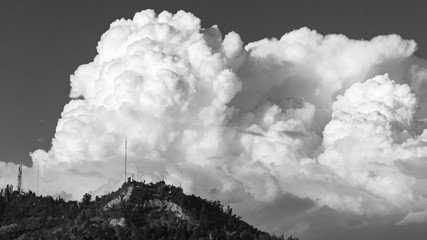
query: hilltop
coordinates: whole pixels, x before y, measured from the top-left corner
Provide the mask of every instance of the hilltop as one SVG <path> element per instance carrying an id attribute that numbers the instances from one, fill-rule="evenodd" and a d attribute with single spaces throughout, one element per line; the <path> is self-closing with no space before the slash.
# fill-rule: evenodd
<path id="1" fill-rule="evenodd" d="M 30 191 L 26 193 L 13 191 L 13 187 L 9 185 L 0 191 L 0 239 L 154 239 L 211 239 L 276 240 L 285 238 L 275 236 L 259 230 L 245 222 L 233 212 L 231 208 L 222 206 L 219 201 L 209 201 L 196 196 L 184 194 L 181 188 L 166 184 L 162 181 L 155 183 L 129 181 L 116 191 L 93 200 L 91 194 L 84 194 L 82 201 L 66 201 L 59 197 L 55 200 L 50 196 L 38 196 Z M 288 239 L 297 239 L 290 236 Z"/>

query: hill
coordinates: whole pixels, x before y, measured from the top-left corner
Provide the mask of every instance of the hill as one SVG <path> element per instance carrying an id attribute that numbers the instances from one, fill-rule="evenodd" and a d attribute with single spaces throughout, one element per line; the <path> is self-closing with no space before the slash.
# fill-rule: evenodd
<path id="1" fill-rule="evenodd" d="M 268 234 L 257 229 L 242 220 L 239 216 L 235 215 L 230 207 L 223 207 L 219 201 L 209 201 L 193 195 L 185 195 L 181 188 L 165 184 L 164 182 L 150 183 L 129 181 L 116 191 L 104 196 L 93 199 L 90 194 L 85 194 L 80 202 L 74 201 L 66 201 L 61 198 L 54 199 L 50 196 L 38 196 L 30 190 L 28 193 L 13 191 L 13 187 L 9 185 L 4 189 L 0 190 L 0 240 L 7 239 L 149 239 L 192 239 L 263 240 L 276 240 L 285 238 Z M 290 236 L 286 239 L 297 239 Z"/>

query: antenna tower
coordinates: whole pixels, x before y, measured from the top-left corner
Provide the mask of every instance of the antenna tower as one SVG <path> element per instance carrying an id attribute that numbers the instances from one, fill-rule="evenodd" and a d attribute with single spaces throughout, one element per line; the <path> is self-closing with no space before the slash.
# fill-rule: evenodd
<path id="1" fill-rule="evenodd" d="M 37 185 L 37 195 L 39 195 L 39 174 L 40 173 L 39 169 L 40 171 L 39 166 L 38 164 L 38 172 Z"/>
<path id="2" fill-rule="evenodd" d="M 125 184 L 127 180 L 127 136 L 125 139 Z"/>
<path id="3" fill-rule="evenodd" d="M 21 192 L 22 190 L 22 163 L 21 163 L 18 169 L 18 181 L 17 185 L 18 189 L 17 188 L 18 192 Z"/>

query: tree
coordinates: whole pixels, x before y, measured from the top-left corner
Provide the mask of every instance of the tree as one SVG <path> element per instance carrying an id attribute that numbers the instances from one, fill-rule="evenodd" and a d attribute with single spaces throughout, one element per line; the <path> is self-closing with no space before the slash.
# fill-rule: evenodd
<path id="1" fill-rule="evenodd" d="M 244 240 L 253 240 L 253 238 L 249 232 L 245 230 L 246 231 L 242 231 L 240 234 L 239 239 Z"/>
<path id="2" fill-rule="evenodd" d="M 82 204 L 85 205 L 89 205 L 91 202 L 92 197 L 89 193 L 85 193 L 82 199 Z"/>
<path id="3" fill-rule="evenodd" d="M 12 197 L 13 191 L 13 185 L 10 185 L 8 184 L 5 189 L 5 193 L 6 201 L 9 202 L 10 202 Z"/>
<path id="4" fill-rule="evenodd" d="M 233 214 L 232 209 L 228 204 L 227 209 L 226 211 L 228 215 L 229 216 L 231 217 Z"/>
<path id="5" fill-rule="evenodd" d="M 3 190 L 2 188 L 0 195 L 0 221 L 2 220 L 2 216 L 5 212 L 6 208 L 6 204 L 5 199 L 3 196 Z"/>

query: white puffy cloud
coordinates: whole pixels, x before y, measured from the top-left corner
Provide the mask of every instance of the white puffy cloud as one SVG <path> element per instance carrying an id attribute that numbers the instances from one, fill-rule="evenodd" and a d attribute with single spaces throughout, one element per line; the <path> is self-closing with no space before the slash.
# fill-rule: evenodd
<path id="1" fill-rule="evenodd" d="M 302 28 L 283 35 L 280 40 L 274 39 L 266 39 L 248 44 L 245 48 L 248 52 L 247 62 L 237 71 L 243 82 L 242 89 L 231 103 L 243 111 L 251 110 L 267 98 L 279 102 L 291 98 L 301 98 L 316 105 L 316 117 L 314 123 L 310 128 L 320 134 L 325 124 L 330 120 L 331 112 L 331 106 L 337 95 L 342 93 L 354 83 L 363 81 L 376 75 L 385 73 L 382 69 L 397 61 L 403 66 L 405 60 L 415 52 L 416 46 L 415 41 L 402 40 L 398 35 L 380 36 L 368 41 L 352 40 L 342 35 L 331 35 L 323 36 L 315 31 L 307 28 Z M 400 72 L 393 75 L 403 74 Z"/>
<path id="2" fill-rule="evenodd" d="M 57 172 L 65 171 L 66 175 L 60 176 L 46 172 L 44 178 L 70 178 L 75 175 L 79 177 L 73 181 L 87 182 L 83 187 L 66 189 L 76 197 L 87 191 L 96 189 L 104 183 L 112 182 L 114 187 L 121 181 L 124 146 L 124 139 L 128 138 L 129 146 L 128 150 L 130 170 L 139 178 L 168 179 L 168 173 L 175 171 L 172 166 L 190 165 L 190 168 L 212 164 L 209 159 L 215 157 L 224 147 L 223 139 L 224 126 L 232 111 L 226 105 L 241 88 L 241 83 L 235 73 L 227 67 L 225 57 L 228 50 L 218 49 L 221 42 L 221 34 L 216 27 L 202 31 L 199 19 L 190 14 L 181 11 L 174 15 L 164 12 L 156 16 L 153 11 L 149 10 L 136 14 L 133 20 L 119 20 L 111 24 L 110 29 L 102 36 L 97 48 L 98 53 L 93 62 L 80 66 L 71 77 L 71 97 L 80 99 L 71 100 L 65 107 L 57 126 L 55 137 L 52 142 L 52 149 L 48 152 L 39 150 L 31 154 L 35 163 L 47 171 L 55 168 Z M 59 190 L 56 181 L 52 181 L 47 192 L 51 194 Z"/>
<path id="3" fill-rule="evenodd" d="M 425 174 L 427 156 L 425 127 L 427 92 L 427 63 L 413 56 L 416 49 L 416 42 L 395 35 L 381 36 L 368 40 L 352 40 L 342 35 L 323 35 L 307 28 L 292 31 L 279 39 L 265 39 L 245 45 L 237 33 L 222 34 L 217 26 L 206 29 L 201 28 L 199 19 L 192 14 L 181 11 L 175 14 L 164 12 L 157 15 L 151 9 L 136 14 L 132 20 L 116 20 L 101 38 L 97 47 L 98 53 L 92 62 L 80 66 L 71 77 L 71 101 L 64 107 L 50 151 L 38 150 L 32 153 L 33 168 L 26 168 L 28 179 L 36 180 L 36 167 L 40 165 L 41 175 L 40 193 L 44 194 L 69 193 L 76 200 L 89 191 L 95 194 L 103 194 L 116 189 L 124 179 L 124 142 L 128 138 L 128 169 L 138 180 L 163 181 L 183 187 L 185 191 L 230 204 L 240 213 L 267 230 L 292 229 L 301 234 L 315 228 L 309 217 L 322 216 L 324 208 L 331 209 L 334 217 L 393 216 L 401 219 L 409 213 L 421 211 L 426 207 Z M 9 171 L 17 166 L 2 164 L 0 168 L 0 183 L 10 182 L 16 176 Z M 290 215 L 276 209 L 294 209 L 299 209 Z M 30 181 L 26 187 L 35 190 L 35 181 Z M 263 215 L 264 225 L 255 219 Z"/>
<path id="4" fill-rule="evenodd" d="M 369 198 L 359 197 L 356 203 L 361 211 L 390 211 L 390 207 L 402 208 L 412 207 L 417 200 L 412 188 L 415 179 L 402 173 L 395 165 L 395 151 L 400 148 L 401 143 L 411 137 L 410 133 L 412 120 L 417 104 L 415 96 L 408 85 L 395 84 L 386 74 L 372 78 L 363 83 L 357 83 L 348 89 L 343 96 L 339 96 L 332 106 L 333 110 L 332 119 L 326 126 L 323 135 L 323 145 L 325 150 L 319 158 L 320 163 L 329 167 L 342 179 L 352 186 L 361 189 L 369 193 Z M 378 201 L 381 207 L 374 207 L 374 202 L 367 205 L 366 201 Z"/>

